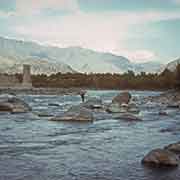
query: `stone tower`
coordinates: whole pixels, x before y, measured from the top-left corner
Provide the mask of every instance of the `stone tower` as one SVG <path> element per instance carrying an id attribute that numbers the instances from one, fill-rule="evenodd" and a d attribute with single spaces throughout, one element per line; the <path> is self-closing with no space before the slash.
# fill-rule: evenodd
<path id="1" fill-rule="evenodd" d="M 31 72 L 31 66 L 29 65 L 23 65 L 23 79 L 22 84 L 23 88 L 32 88 Z"/>

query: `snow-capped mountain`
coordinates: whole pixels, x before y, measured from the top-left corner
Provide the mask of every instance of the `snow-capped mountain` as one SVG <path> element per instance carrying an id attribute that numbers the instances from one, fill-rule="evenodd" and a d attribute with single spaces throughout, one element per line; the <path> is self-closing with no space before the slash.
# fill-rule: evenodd
<path id="1" fill-rule="evenodd" d="M 0 61 L 2 61 L 1 66 L 1 70 L 7 71 L 9 72 L 14 69 L 19 70 L 19 66 L 23 63 L 27 64 L 31 64 L 34 73 L 55 73 L 59 71 L 63 73 L 70 72 L 97 73 L 121 73 L 126 72 L 131 69 L 137 73 L 142 71 L 149 72 L 156 72 L 160 69 L 162 65 L 158 63 L 145 63 L 141 64 L 133 63 L 129 60 L 123 56 L 119 56 L 109 53 L 104 53 L 91 50 L 79 47 L 75 47 L 61 48 L 49 46 L 43 46 L 33 42 L 17 41 L 19 40 L 8 39 L 0 37 L 0 54 L 1 58 Z M 8 66 L 2 59 L 8 59 Z M 10 66 L 12 68 L 6 68 Z"/>
<path id="2" fill-rule="evenodd" d="M 170 63 L 167 64 L 166 68 L 170 70 L 171 71 L 175 71 L 176 69 L 176 67 L 179 63 L 180 65 L 180 58 L 179 58 L 175 60 L 170 62 Z"/>

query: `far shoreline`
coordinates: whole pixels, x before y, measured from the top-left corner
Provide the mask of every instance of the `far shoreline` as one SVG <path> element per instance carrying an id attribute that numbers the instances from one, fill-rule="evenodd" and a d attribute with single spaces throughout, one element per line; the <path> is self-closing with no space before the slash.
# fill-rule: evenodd
<path id="1" fill-rule="evenodd" d="M 173 89 L 140 89 L 142 88 L 136 89 L 113 89 L 95 88 L 90 88 L 82 87 L 76 88 L 78 87 L 64 88 L 40 87 L 35 87 L 27 89 L 28 88 L 22 88 L 4 87 L 0 87 L 0 94 L 7 94 L 22 95 L 20 94 L 29 95 L 76 95 L 78 94 L 80 90 L 93 91 L 145 91 L 162 92 L 173 91 Z"/>

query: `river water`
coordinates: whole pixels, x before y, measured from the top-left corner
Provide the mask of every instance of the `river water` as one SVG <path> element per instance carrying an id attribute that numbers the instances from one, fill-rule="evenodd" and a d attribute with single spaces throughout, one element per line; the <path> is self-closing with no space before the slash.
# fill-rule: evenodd
<path id="1" fill-rule="evenodd" d="M 180 169 L 157 169 L 141 166 L 141 160 L 145 154 L 154 148 L 160 148 L 171 143 L 179 141 L 180 137 L 180 114 L 179 110 L 167 109 L 169 116 L 158 116 L 159 108 L 158 104 L 146 104 L 142 103 L 142 98 L 151 95 L 157 96 L 160 92 L 136 91 L 132 91 L 131 94 L 137 98 L 141 111 L 140 115 L 144 121 L 136 122 L 129 122 L 122 120 L 108 119 L 96 121 L 93 123 L 74 123 L 56 122 L 48 121 L 48 117 L 39 117 L 35 114 L 40 112 L 44 114 L 55 115 L 61 113 L 69 108 L 69 107 L 80 103 L 80 98 L 77 96 L 19 96 L 33 107 L 33 113 L 23 114 L 8 114 L 4 113 L 0 114 L 0 180 L 91 180 L 95 179 L 100 180 L 180 180 Z M 88 97 L 101 97 L 104 102 L 110 102 L 113 97 L 119 92 L 115 91 L 88 91 Z M 52 103 L 60 104 L 58 107 L 50 105 Z"/>

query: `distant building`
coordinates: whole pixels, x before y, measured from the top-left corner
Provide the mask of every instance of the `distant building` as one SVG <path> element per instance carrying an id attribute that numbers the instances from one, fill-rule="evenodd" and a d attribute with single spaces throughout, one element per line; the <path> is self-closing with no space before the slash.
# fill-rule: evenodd
<path id="1" fill-rule="evenodd" d="M 28 89 L 32 88 L 31 71 L 31 66 L 29 65 L 23 65 L 23 71 L 22 78 L 22 82 L 14 75 L 4 74 L 0 74 L 0 88 L 24 88 Z"/>
<path id="2" fill-rule="evenodd" d="M 25 88 L 32 88 L 31 72 L 31 66 L 29 65 L 23 65 L 23 75 L 22 86 Z"/>

